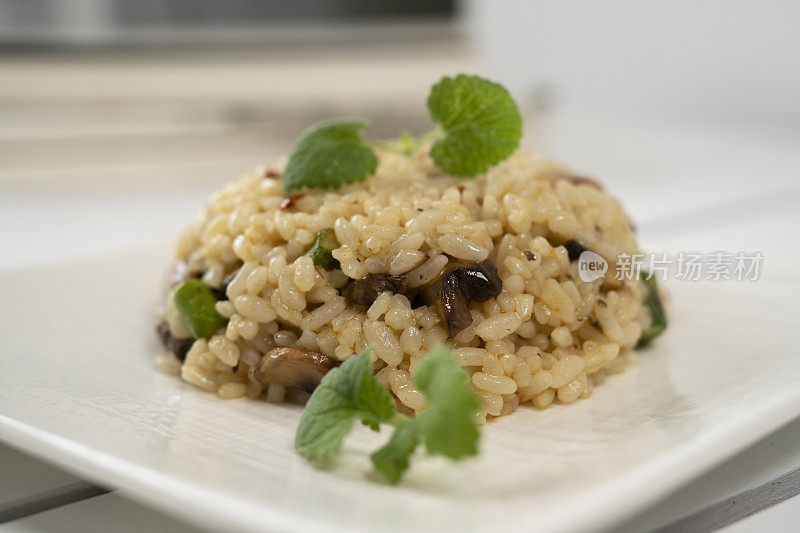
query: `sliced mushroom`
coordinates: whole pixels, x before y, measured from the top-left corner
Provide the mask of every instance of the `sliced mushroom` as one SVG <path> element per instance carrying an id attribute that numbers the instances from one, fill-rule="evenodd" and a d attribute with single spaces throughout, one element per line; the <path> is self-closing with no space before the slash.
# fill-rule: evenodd
<path id="1" fill-rule="evenodd" d="M 591 178 L 578 175 L 569 172 L 561 171 L 549 171 L 539 176 L 539 177 L 544 180 L 554 184 L 561 180 L 567 181 L 575 185 L 587 185 L 602 191 L 603 187 L 599 182 Z"/>
<path id="2" fill-rule="evenodd" d="M 162 322 L 157 325 L 156 330 L 158 337 L 165 348 L 176 356 L 179 360 L 183 361 L 185 358 L 194 341 L 194 338 L 186 338 L 180 339 L 175 337 L 170 330 L 169 326 L 166 322 Z"/>
<path id="3" fill-rule="evenodd" d="M 496 266 L 489 260 L 478 262 L 451 262 L 439 278 L 424 289 L 421 294 L 422 301 L 435 308 L 447 326 L 449 336 L 453 337 L 472 323 L 472 316 L 469 309 L 470 301 L 484 302 L 498 295 L 502 288 L 502 281 L 499 276 Z"/>
<path id="4" fill-rule="evenodd" d="M 392 275 L 380 273 L 381 274 L 371 274 L 360 280 L 354 280 L 347 284 L 342 290 L 342 295 L 353 305 L 368 307 L 384 292 L 390 292 L 394 294 L 403 292 L 406 284 L 406 275 Z"/>
<path id="5" fill-rule="evenodd" d="M 267 352 L 261 359 L 257 365 L 250 370 L 250 378 L 262 384 L 275 383 L 287 387 L 295 387 L 310 393 L 318 386 L 323 376 L 334 367 L 338 366 L 339 361 L 328 357 L 315 351 L 297 347 L 278 347 Z"/>

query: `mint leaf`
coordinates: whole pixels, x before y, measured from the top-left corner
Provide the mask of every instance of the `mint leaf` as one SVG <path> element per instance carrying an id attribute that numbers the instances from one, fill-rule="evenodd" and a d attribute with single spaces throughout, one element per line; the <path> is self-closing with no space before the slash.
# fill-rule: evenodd
<path id="1" fill-rule="evenodd" d="M 460 74 L 454 78 L 444 77 L 432 87 L 427 103 L 431 118 L 440 125 L 446 135 L 432 146 L 431 155 L 435 163 L 444 171 L 454 175 L 471 177 L 483 172 L 512 154 L 518 146 L 522 135 L 522 121 L 517 105 L 507 90 L 501 85 L 479 77 Z"/>
<path id="2" fill-rule="evenodd" d="M 284 190 L 288 192 L 305 188 L 335 188 L 345 184 L 364 181 L 367 176 L 375 172 L 378 162 L 376 155 L 361 136 L 361 130 L 368 127 L 368 122 L 359 120 L 332 120 L 315 124 L 303 133 L 290 156 L 283 177 Z"/>
<path id="3" fill-rule="evenodd" d="M 384 387 L 378 382 L 374 375 L 371 374 L 371 364 L 367 356 L 366 370 L 357 395 L 355 404 L 359 410 L 358 416 L 362 423 L 368 426 L 375 431 L 379 431 L 379 423 L 392 421 L 396 413 L 396 405 L 394 400 Z M 371 353 L 371 350 L 367 349 L 358 357 Z"/>
<path id="4" fill-rule="evenodd" d="M 363 423 L 377 430 L 380 423 L 390 421 L 395 415 L 395 404 L 388 392 L 383 388 L 371 374 L 370 350 L 366 349 L 360 354 L 349 358 L 339 367 L 326 374 L 308 401 L 298 426 L 295 438 L 295 448 L 311 461 L 318 462 L 328 459 L 340 449 L 345 437 L 351 430 L 355 422 L 360 419 Z"/>
<path id="5" fill-rule="evenodd" d="M 382 422 L 396 426 L 390 441 L 371 456 L 375 469 L 391 484 L 396 484 L 408 468 L 411 455 L 422 441 L 430 453 L 457 459 L 477 454 L 478 429 L 474 416 L 480 404 L 471 388 L 468 375 L 456 362 L 448 348 L 441 346 L 432 350 L 420 365 L 415 382 L 425 396 L 427 405 L 425 410 L 412 420 L 396 413 L 394 400 L 371 373 L 370 349 L 348 359 L 338 368 L 331 371 L 325 376 L 309 400 L 300 421 L 295 439 L 295 448 L 310 460 L 316 462 L 324 461 L 339 451 L 346 436 L 358 419 L 376 431 Z"/>
<path id="6" fill-rule="evenodd" d="M 455 459 L 477 454 L 477 446 L 479 431 L 474 416 L 481 404 L 471 388 L 468 374 L 458 365 L 447 347 L 439 346 L 431 351 L 421 363 L 416 373 L 415 382 L 426 398 L 426 409 L 414 419 L 430 454 L 440 454 Z"/>
<path id="7" fill-rule="evenodd" d="M 415 420 L 407 419 L 398 424 L 389 442 L 371 456 L 374 467 L 390 484 L 397 484 L 409 466 L 409 460 L 420 440 Z"/>

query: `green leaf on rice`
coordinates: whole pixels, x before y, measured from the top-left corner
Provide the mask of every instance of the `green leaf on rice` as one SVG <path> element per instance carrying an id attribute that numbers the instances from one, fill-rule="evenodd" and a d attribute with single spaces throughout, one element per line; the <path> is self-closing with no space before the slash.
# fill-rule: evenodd
<path id="1" fill-rule="evenodd" d="M 522 133 L 522 119 L 516 104 L 506 87 L 477 76 L 459 74 L 453 78 L 445 77 L 438 81 L 432 88 L 427 101 L 427 105 L 432 119 L 439 124 L 444 133 L 444 137 L 435 142 L 431 150 L 431 156 L 438 167 L 453 175 L 470 177 L 483 172 L 511 155 L 518 148 Z"/>
<path id="2" fill-rule="evenodd" d="M 382 144 L 366 140 L 361 132 L 368 127 L 367 121 L 360 119 L 338 119 L 321 122 L 310 127 L 301 135 L 290 156 L 282 178 L 285 192 L 303 189 L 328 189 L 363 181 L 377 170 L 378 160 L 375 149 L 411 156 L 416 150 L 434 139 L 430 154 L 436 165 L 445 172 L 458 176 L 472 177 L 505 159 L 517 149 L 522 135 L 522 121 L 519 109 L 507 89 L 501 85 L 475 75 L 460 74 L 454 77 L 443 77 L 432 87 L 427 100 L 427 105 L 431 118 L 440 126 L 416 139 L 404 131 L 397 140 Z"/>
<path id="3" fill-rule="evenodd" d="M 313 125 L 303 133 L 290 156 L 282 178 L 285 192 L 307 188 L 335 188 L 346 184 L 364 181 L 367 176 L 375 172 L 378 163 L 377 156 L 360 134 L 362 130 L 368 127 L 368 122 L 361 120 L 330 120 Z"/>

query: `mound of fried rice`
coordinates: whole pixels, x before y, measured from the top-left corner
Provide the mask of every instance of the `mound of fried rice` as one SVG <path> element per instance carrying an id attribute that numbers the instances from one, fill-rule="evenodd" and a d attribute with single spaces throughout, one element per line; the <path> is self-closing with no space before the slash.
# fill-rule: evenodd
<path id="1" fill-rule="evenodd" d="M 400 411 L 411 414 L 424 408 L 424 397 L 413 385 L 416 366 L 429 349 L 441 343 L 450 345 L 483 403 L 481 419 L 509 414 L 525 402 L 542 409 L 554 402 L 569 403 L 588 397 L 608 372 L 619 372 L 635 358 L 633 348 L 649 321 L 641 281 L 616 281 L 614 264 L 619 254 L 637 253 L 637 244 L 628 218 L 618 202 L 592 180 L 575 176 L 563 167 L 521 151 L 477 178 L 466 179 L 443 175 L 423 150 L 412 157 L 380 152 L 378 170 L 367 181 L 332 191 L 312 191 L 287 197 L 282 188 L 280 167 L 258 168 L 216 192 L 198 219 L 185 230 L 177 242 L 174 259 L 210 286 L 225 292 L 216 309 L 230 321 L 208 340 L 185 341 L 189 352 L 159 354 L 158 367 L 223 398 L 246 396 L 275 402 L 304 399 L 308 392 L 275 383 L 265 384 L 254 378 L 252 370 L 269 350 L 283 346 L 302 347 L 339 362 L 372 345 L 376 378 L 396 397 Z M 404 275 L 413 289 L 433 284 L 451 262 L 477 262 L 492 261 L 503 284 L 498 295 L 483 302 L 469 302 L 470 324 L 453 335 L 433 305 L 420 304 L 411 293 L 383 292 L 367 306 L 354 304 L 345 297 L 344 286 L 374 274 Z M 340 267 L 329 271 L 316 265 L 306 253 L 319 231 L 332 227 L 339 245 L 332 253 Z M 610 264 L 605 276 L 587 283 L 581 280 L 570 242 L 601 255 Z M 173 342 L 192 337 L 172 299 L 173 288 L 167 288 L 161 320 Z"/>

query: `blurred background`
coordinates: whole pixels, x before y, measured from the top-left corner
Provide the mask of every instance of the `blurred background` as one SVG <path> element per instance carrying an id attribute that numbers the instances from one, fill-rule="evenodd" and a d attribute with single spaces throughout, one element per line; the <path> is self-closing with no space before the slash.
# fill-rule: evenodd
<path id="1" fill-rule="evenodd" d="M 64 258 L 170 239 L 213 190 L 257 163 L 272 161 L 286 153 L 298 133 L 313 120 L 355 114 L 371 120 L 373 137 L 392 137 L 405 127 L 418 134 L 430 128 L 424 103 L 429 86 L 443 74 L 478 72 L 508 85 L 526 114 L 524 145 L 604 180 L 640 222 L 652 225 L 656 238 L 668 239 L 663 221 L 713 203 L 723 207 L 704 227 L 736 223 L 736 202 L 764 196 L 764 217 L 800 207 L 800 2 L 789 0 L 560 1 L 522 0 L 268 0 L 0 0 L 0 212 L 17 229 L 0 233 L 6 265 Z M 683 217 L 668 228 L 695 228 L 700 221 Z"/>

